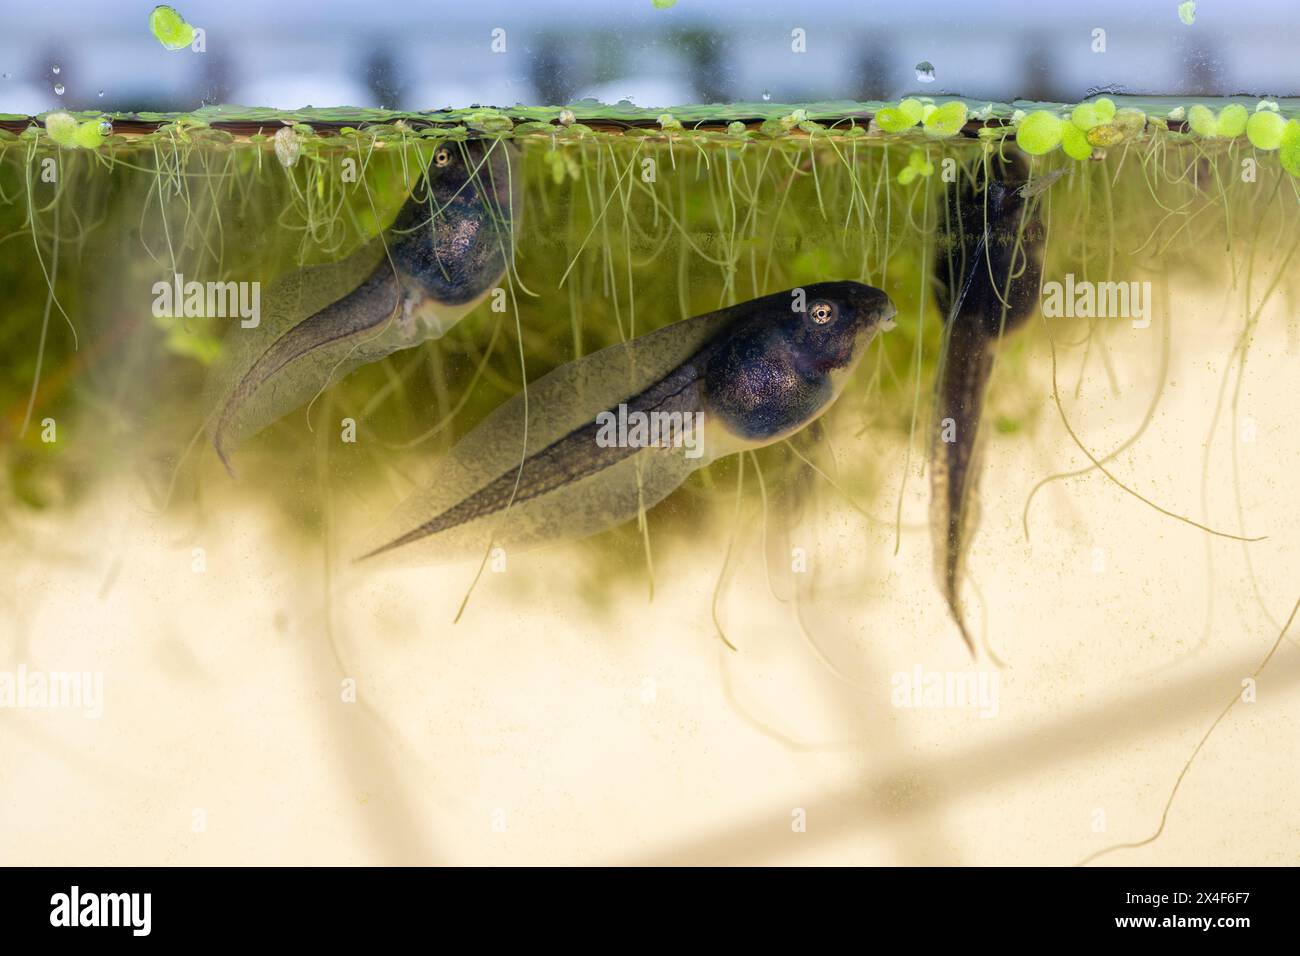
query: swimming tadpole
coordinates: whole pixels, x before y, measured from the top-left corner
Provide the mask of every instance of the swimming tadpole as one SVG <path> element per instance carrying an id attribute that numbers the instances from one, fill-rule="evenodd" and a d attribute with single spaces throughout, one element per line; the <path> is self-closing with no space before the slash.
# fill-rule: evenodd
<path id="1" fill-rule="evenodd" d="M 1029 176 L 1022 154 L 1008 151 L 1004 157 L 991 155 L 972 178 L 965 178 L 948 193 L 944 220 L 945 252 L 936 259 L 937 296 L 944 321 L 943 347 L 939 368 L 934 422 L 935 434 L 931 458 L 931 525 L 939 587 L 968 648 L 974 653 L 974 645 L 961 608 L 960 589 L 966 553 L 978 524 L 979 431 L 984 400 L 998 341 L 1021 325 L 1033 314 L 1040 284 L 1043 240 L 1042 227 L 1032 212 L 1033 199 L 1024 188 Z"/>
<path id="2" fill-rule="evenodd" d="M 876 332 L 893 327 L 894 305 L 883 291 L 853 281 L 835 281 L 780 292 L 684 320 L 560 366 L 493 411 L 438 462 L 425 489 L 408 499 L 370 540 L 362 558 L 394 552 L 416 559 L 459 557 L 491 544 L 523 547 L 593 534 L 628 521 L 665 498 L 695 470 L 726 456 L 779 441 L 801 430 L 829 408 Z"/>
<path id="3" fill-rule="evenodd" d="M 227 470 L 234 474 L 229 458 L 231 448 L 319 394 L 327 385 L 364 365 L 439 337 L 479 304 L 502 279 L 512 254 L 512 227 L 521 213 L 520 173 L 512 145 L 493 139 L 441 145 L 389 229 L 343 261 L 299 269 L 274 281 L 263 299 L 261 320 L 256 329 L 234 328 L 227 338 L 229 356 L 215 372 L 208 387 L 209 431 L 213 446 Z"/>

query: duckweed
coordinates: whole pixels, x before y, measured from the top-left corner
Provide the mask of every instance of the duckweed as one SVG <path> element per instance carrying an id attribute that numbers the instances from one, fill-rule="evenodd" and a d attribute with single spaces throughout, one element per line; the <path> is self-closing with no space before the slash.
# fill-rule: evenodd
<path id="1" fill-rule="evenodd" d="M 1080 161 L 1085 160 L 1091 157 L 1093 146 L 1089 143 L 1086 132 L 1073 122 L 1063 124 L 1061 132 L 1061 143 L 1064 151 L 1070 158 Z"/>
<path id="2" fill-rule="evenodd" d="M 927 177 L 933 174 L 934 168 L 933 164 L 922 150 L 915 149 L 909 154 L 908 165 L 901 170 L 897 177 L 897 182 L 902 185 L 906 185 L 912 182 L 919 176 Z"/>
<path id="3" fill-rule="evenodd" d="M 895 106 L 886 106 L 877 111 L 875 115 L 876 124 L 885 132 L 894 133 L 902 132 L 916 125 L 922 121 L 924 112 L 924 105 L 918 99 L 908 97 Z"/>
<path id="4" fill-rule="evenodd" d="M 1061 144 L 1063 123 L 1057 115 L 1047 110 L 1036 110 L 1026 116 L 1017 129 L 1016 138 L 1017 143 L 1022 150 L 1031 155 L 1043 155 L 1055 149 Z"/>
<path id="5" fill-rule="evenodd" d="M 1102 98 L 1095 101 L 1076 105 L 1071 114 L 1071 123 L 1084 133 L 1099 125 L 1110 123 L 1116 114 L 1116 107 L 1112 99 Z"/>
<path id="6" fill-rule="evenodd" d="M 967 120 L 967 108 L 965 103 L 960 101 L 953 101 L 925 111 L 924 128 L 927 135 L 946 138 L 957 134 L 964 126 Z"/>
<path id="7" fill-rule="evenodd" d="M 1300 121 L 1292 119 L 1287 122 L 1280 139 L 1280 160 L 1283 167 L 1293 176 L 1300 177 Z"/>
<path id="8" fill-rule="evenodd" d="M 174 51 L 188 48 L 194 39 L 194 29 L 176 9 L 166 5 L 159 5 L 151 11 L 149 21 L 151 32 L 166 49 Z"/>
<path id="9" fill-rule="evenodd" d="M 1287 121 L 1278 113 L 1270 110 L 1262 110 L 1250 115 L 1246 125 L 1247 138 L 1255 148 L 1268 151 L 1276 150 L 1280 147 Z"/>
<path id="10" fill-rule="evenodd" d="M 57 112 L 47 115 L 45 122 L 46 131 L 52 141 L 63 148 L 75 148 L 96 149 L 102 145 L 106 136 L 113 130 L 110 121 L 99 119 L 93 119 L 81 122 L 67 112 Z"/>
<path id="11" fill-rule="evenodd" d="M 1209 108 L 1201 104 L 1196 104 L 1189 109 L 1187 114 L 1189 127 L 1198 135 L 1205 138 L 1236 138 L 1246 131 L 1249 115 L 1245 107 L 1240 104 L 1228 104 L 1217 115 Z"/>
<path id="12" fill-rule="evenodd" d="M 1090 145 L 1100 148 L 1105 148 L 1113 146 L 1123 141 L 1124 133 L 1117 125 L 1107 123 L 1093 128 L 1086 133 L 1086 140 Z"/>

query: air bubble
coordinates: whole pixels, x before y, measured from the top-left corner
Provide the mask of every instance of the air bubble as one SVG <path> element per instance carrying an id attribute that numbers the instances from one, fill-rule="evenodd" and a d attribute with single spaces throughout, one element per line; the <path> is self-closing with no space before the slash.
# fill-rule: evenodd
<path id="1" fill-rule="evenodd" d="M 771 100 L 771 92 L 764 90 L 761 95 L 762 100 L 766 102 Z"/>
<path id="2" fill-rule="evenodd" d="M 102 89 L 98 91 L 97 96 L 101 98 L 105 95 L 105 91 Z"/>
<path id="3" fill-rule="evenodd" d="M 56 95 L 62 96 L 65 92 L 65 88 L 64 84 L 60 83 L 56 83 L 53 88 Z"/>
<path id="4" fill-rule="evenodd" d="M 52 68 L 52 74 L 58 75 L 61 71 L 61 67 L 58 65 L 54 65 Z"/>
<path id="5" fill-rule="evenodd" d="M 932 83 L 935 79 L 935 69 L 932 63 L 928 61 L 921 61 L 915 66 L 916 77 L 919 82 L 926 83 Z"/>

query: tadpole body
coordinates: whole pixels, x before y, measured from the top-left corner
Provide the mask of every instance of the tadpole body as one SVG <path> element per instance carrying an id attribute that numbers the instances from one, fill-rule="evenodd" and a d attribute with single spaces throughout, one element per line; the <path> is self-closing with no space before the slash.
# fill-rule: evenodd
<path id="1" fill-rule="evenodd" d="M 978 524 L 978 501 L 980 430 L 984 400 L 999 340 L 1021 326 L 1034 312 L 1041 278 L 1043 237 L 1040 224 L 1032 215 L 1032 199 L 1026 198 L 1027 168 L 1022 154 L 1010 150 L 1004 157 L 990 155 L 973 178 L 964 178 L 947 192 L 943 250 L 936 263 L 937 296 L 944 321 L 943 347 L 939 368 L 933 425 L 935 432 L 931 462 L 931 526 L 935 547 L 935 566 L 940 589 L 967 646 L 974 654 L 974 645 L 961 608 L 960 589 L 966 554 Z"/>
<path id="2" fill-rule="evenodd" d="M 520 170 L 511 168 L 514 147 L 502 141 L 473 140 L 441 146 L 384 236 L 339 263 L 302 269 L 278 280 L 266 301 L 264 326 L 255 333 L 232 329 L 236 356 L 221 369 L 213 395 L 216 407 L 209 425 L 213 447 L 229 471 L 229 448 L 237 440 L 256 433 L 349 371 L 442 335 L 499 284 L 511 258 L 513 221 L 520 215 Z"/>
<path id="3" fill-rule="evenodd" d="M 827 410 L 876 331 L 892 327 L 893 305 L 882 291 L 856 282 L 828 282 L 770 295 L 688 319 L 562 365 L 495 410 L 440 461 L 427 488 L 404 504 L 375 538 L 364 558 L 425 542 L 429 550 L 441 554 L 485 543 L 531 545 L 596 533 L 635 517 L 670 494 L 691 472 L 723 456 L 775 442 L 803 428 Z M 625 423 L 677 422 L 691 432 L 672 436 L 666 424 L 657 444 Z"/>

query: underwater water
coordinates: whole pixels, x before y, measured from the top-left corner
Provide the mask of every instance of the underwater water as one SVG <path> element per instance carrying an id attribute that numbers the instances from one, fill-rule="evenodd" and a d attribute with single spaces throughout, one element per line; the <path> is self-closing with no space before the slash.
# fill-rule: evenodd
<path id="1" fill-rule="evenodd" d="M 1275 150 L 1166 117 L 1176 105 L 1119 102 L 1139 124 L 1099 121 L 1079 157 L 1017 135 L 1036 113 L 912 120 L 819 107 L 707 108 L 670 118 L 475 112 L 444 118 L 319 114 L 120 118 L 91 148 L 67 148 L 37 129 L 0 138 L 1 506 L 7 667 L 102 674 L 104 720 L 4 714 L 5 810 L 32 822 L 5 848 L 8 858 L 121 862 L 603 862 L 1074 863 L 1106 850 L 1108 862 L 1293 862 L 1297 677 L 1291 615 L 1300 542 L 1300 438 L 1296 436 L 1298 183 Z M 813 403 L 779 428 L 746 404 L 742 429 L 722 403 L 758 360 L 733 344 L 752 323 L 793 321 L 774 302 L 790 302 L 799 344 L 864 308 L 852 347 Z M 644 450 L 607 466 L 556 442 L 695 361 L 701 368 L 705 449 L 699 457 Z M 499 477 L 502 501 L 445 532 L 428 527 Z M 58 823 L 72 809 L 123 822 L 89 847 Z M 892 308 L 826 289 L 840 281 L 880 290 Z"/>

